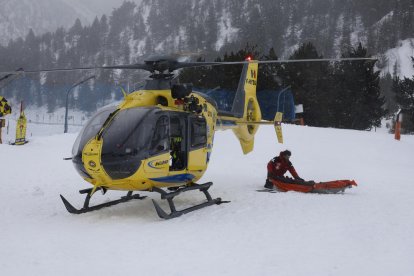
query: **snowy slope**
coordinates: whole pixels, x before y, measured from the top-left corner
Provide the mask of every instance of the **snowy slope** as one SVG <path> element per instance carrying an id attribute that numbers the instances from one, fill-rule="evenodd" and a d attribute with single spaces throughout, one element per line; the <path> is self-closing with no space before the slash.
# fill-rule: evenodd
<path id="1" fill-rule="evenodd" d="M 0 45 L 6 45 L 11 39 L 24 38 L 31 28 L 37 36 L 47 32 L 53 32 L 60 27 L 70 28 L 74 23 L 78 17 L 84 25 L 89 25 L 93 21 L 95 17 L 99 17 L 105 14 L 110 15 L 113 9 L 119 7 L 124 0 L 38 0 L 34 1 L 30 0 L 0 0 Z M 142 0 L 135 0 L 139 4 Z"/>
<path id="2" fill-rule="evenodd" d="M 399 42 L 398 46 L 389 50 L 385 54 L 386 58 L 388 59 L 387 66 L 382 70 L 382 74 L 389 73 L 393 75 L 395 72 L 397 76 L 402 77 L 412 78 L 414 75 L 414 70 L 413 63 L 411 57 L 414 57 L 414 38 L 410 39 L 407 39 Z"/>
<path id="3" fill-rule="evenodd" d="M 88 14 L 85 14 L 91 23 L 96 16 L 101 17 L 103 14 L 110 15 L 113 9 L 120 7 L 125 0 L 61 0 L 73 8 L 78 12 L 82 14 L 87 10 Z M 141 3 L 143 0 L 133 0 L 129 2 Z"/>
<path id="4" fill-rule="evenodd" d="M 88 187 L 73 169 L 71 162 L 61 160 L 69 156 L 76 134 L 40 136 L 38 126 L 29 125 L 34 134 L 29 144 L 19 147 L 0 145 L 0 270 L 3 275 L 248 275 L 414 275 L 414 241 L 414 184 L 412 177 L 414 136 L 403 136 L 400 142 L 393 140 L 393 136 L 384 132 L 367 132 L 283 125 L 286 145 L 276 145 L 274 129 L 263 127 L 258 132 L 254 153 L 243 156 L 238 143 L 231 132 L 216 133 L 215 145 L 210 166 L 202 181 L 213 181 L 212 195 L 232 202 L 206 208 L 166 222 L 158 218 L 149 199 L 133 202 L 78 216 L 67 214 L 58 194 L 63 194 L 79 208 L 83 201 L 77 190 Z M 293 152 L 292 160 L 301 177 L 314 180 L 355 179 L 359 186 L 339 195 L 324 195 L 302 194 L 293 192 L 270 194 L 254 192 L 264 184 L 266 162 L 285 147 Z M 177 206 L 185 207 L 203 198 L 194 192 L 177 198 Z M 117 197 L 120 193 L 110 192 L 104 196 L 98 195 L 95 202 Z M 151 198 L 161 201 L 156 194 L 146 194 Z"/>
<path id="5" fill-rule="evenodd" d="M 89 12 L 85 10 L 80 13 L 76 12 L 71 6 L 61 0 L 38 0 L 34 1 L 30 0 L 0 0 L 1 9 L 0 10 L 0 44 L 6 45 L 12 39 L 16 39 L 20 37 L 24 38 L 32 28 L 36 35 L 42 34 L 48 31 L 54 31 L 59 27 L 71 27 L 75 22 L 76 18 L 80 18 L 85 24 L 87 21 L 87 16 Z"/>

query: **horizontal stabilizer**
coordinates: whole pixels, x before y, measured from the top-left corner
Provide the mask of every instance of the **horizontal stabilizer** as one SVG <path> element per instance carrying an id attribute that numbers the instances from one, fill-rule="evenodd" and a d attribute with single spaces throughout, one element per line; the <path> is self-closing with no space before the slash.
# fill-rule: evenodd
<path id="1" fill-rule="evenodd" d="M 282 129 L 281 125 L 283 117 L 283 113 L 279 112 L 277 112 L 274 119 L 274 124 L 277 138 L 278 142 L 283 144 L 283 138 Z"/>

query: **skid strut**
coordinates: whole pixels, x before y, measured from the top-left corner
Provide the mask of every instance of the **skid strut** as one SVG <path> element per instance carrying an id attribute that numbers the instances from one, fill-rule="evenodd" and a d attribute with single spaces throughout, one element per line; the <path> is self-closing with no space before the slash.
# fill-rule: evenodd
<path id="1" fill-rule="evenodd" d="M 74 208 L 61 194 L 60 196 L 65 206 L 69 213 L 76 214 L 80 214 L 102 209 L 102 208 L 111 206 L 129 201 L 133 199 L 139 199 L 141 200 L 147 197 L 145 196 L 141 196 L 138 194 L 133 195 L 133 191 L 129 191 L 126 196 L 124 196 L 117 200 L 111 201 L 101 204 L 93 206 L 89 206 L 89 202 L 92 195 L 91 193 L 93 189 L 91 187 L 90 189 L 80 190 L 79 193 L 83 194 L 87 194 L 84 203 L 83 208 L 79 209 Z M 102 189 L 105 194 L 106 190 Z M 100 188 L 96 189 L 100 191 Z"/>
<path id="2" fill-rule="evenodd" d="M 209 206 L 216 204 L 218 205 L 223 203 L 227 203 L 230 201 L 224 201 L 220 198 L 212 199 L 211 195 L 209 194 L 208 190 L 213 183 L 212 182 L 208 182 L 203 184 L 196 184 L 194 183 L 190 186 L 182 187 L 172 192 L 168 192 L 162 189 L 154 187 L 153 191 L 161 194 L 161 199 L 167 199 L 170 209 L 170 214 L 167 214 L 158 204 L 155 200 L 152 200 L 155 208 L 160 218 L 167 219 L 175 218 L 187 213 Z M 206 195 L 207 202 L 202 203 L 182 210 L 177 211 L 175 205 L 173 201 L 174 197 L 182 193 L 191 190 L 198 190 L 204 193 L 205 197 Z"/>

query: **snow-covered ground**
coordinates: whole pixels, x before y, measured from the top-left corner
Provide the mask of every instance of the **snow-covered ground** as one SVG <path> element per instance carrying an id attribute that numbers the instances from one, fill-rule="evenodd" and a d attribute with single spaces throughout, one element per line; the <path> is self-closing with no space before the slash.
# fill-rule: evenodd
<path id="1" fill-rule="evenodd" d="M 67 212 L 58 195 L 62 194 L 79 208 L 84 200 L 76 191 L 89 187 L 75 171 L 71 163 L 61 159 L 69 156 L 76 134 L 50 134 L 63 132 L 61 127 L 48 131 L 40 125 L 29 125 L 32 134 L 30 143 L 23 146 L 0 145 L 0 275 L 296 275 L 414 275 L 414 186 L 412 166 L 414 159 L 414 136 L 403 136 L 399 142 L 384 131 L 372 132 L 316 128 L 284 125 L 285 145 L 277 144 L 273 127 L 262 127 L 258 132 L 254 153 L 244 156 L 236 139 L 231 131 L 217 133 L 210 166 L 202 181 L 214 181 L 211 194 L 232 203 L 209 207 L 169 221 L 158 219 L 150 199 L 160 200 L 157 194 L 148 193 L 149 199 L 131 202 L 82 215 L 72 215 Z M 338 179 L 355 179 L 359 186 L 337 195 L 302 194 L 293 192 L 269 194 L 256 192 L 264 183 L 267 161 L 286 148 L 292 151 L 292 160 L 301 177 L 318 181 Z M 177 206 L 184 207 L 203 199 L 196 191 L 177 197 Z M 110 192 L 104 196 L 100 195 L 93 199 L 94 203 L 117 198 L 120 193 Z"/>

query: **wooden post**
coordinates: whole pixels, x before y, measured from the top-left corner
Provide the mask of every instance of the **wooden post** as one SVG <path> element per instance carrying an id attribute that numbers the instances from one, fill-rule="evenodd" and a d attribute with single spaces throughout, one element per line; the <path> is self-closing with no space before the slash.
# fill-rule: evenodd
<path id="1" fill-rule="evenodd" d="M 401 137 L 400 131 L 401 125 L 401 123 L 397 121 L 395 125 L 395 139 L 399 141 Z"/>
<path id="2" fill-rule="evenodd" d="M 401 137 L 401 120 L 402 114 L 401 116 L 401 112 L 402 111 L 398 112 L 396 119 L 395 126 L 395 140 L 396 140 L 400 141 Z"/>

